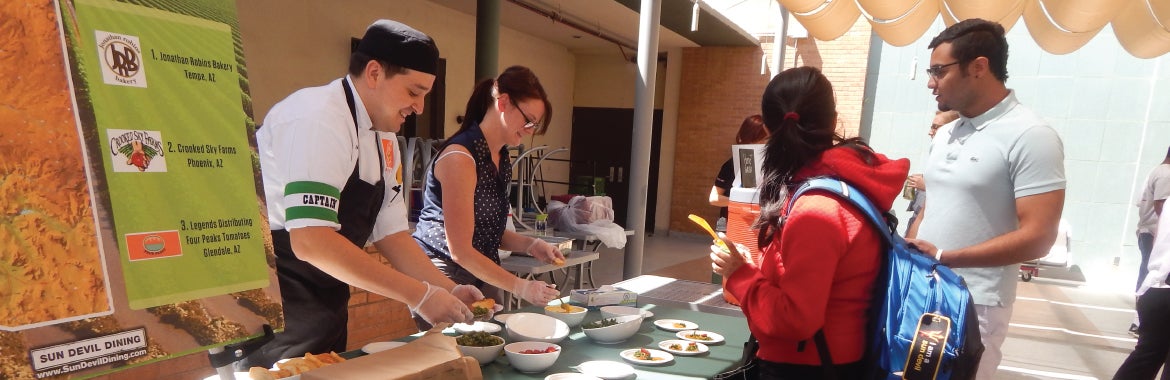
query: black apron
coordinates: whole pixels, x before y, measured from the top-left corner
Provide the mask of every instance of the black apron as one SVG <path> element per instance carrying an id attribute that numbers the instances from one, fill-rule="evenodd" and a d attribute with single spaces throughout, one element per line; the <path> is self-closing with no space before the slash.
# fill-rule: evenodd
<path id="1" fill-rule="evenodd" d="M 237 364 L 237 368 L 247 368 L 251 366 L 269 367 L 279 359 L 302 356 L 306 353 L 345 352 L 347 348 L 348 303 L 350 296 L 349 285 L 297 258 L 292 250 L 288 230 L 271 230 L 276 256 L 277 272 L 284 312 L 285 330 L 275 336 L 273 340 Z M 341 193 L 338 208 L 338 219 L 341 225 L 340 234 L 359 248 L 364 247 L 373 229 L 385 192 L 384 159 L 379 159 L 381 168 L 378 183 L 370 184 L 360 179 L 359 171 L 361 155 Z M 343 78 L 342 83 L 346 98 L 356 130 L 358 124 L 354 99 L 347 80 Z"/>

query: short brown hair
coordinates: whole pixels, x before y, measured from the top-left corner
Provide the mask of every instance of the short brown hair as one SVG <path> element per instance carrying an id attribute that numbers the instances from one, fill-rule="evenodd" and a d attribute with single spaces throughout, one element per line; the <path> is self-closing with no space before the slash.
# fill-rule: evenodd
<path id="1" fill-rule="evenodd" d="M 736 144 L 749 144 L 758 143 L 765 139 L 769 136 L 769 132 L 765 126 L 761 115 L 757 114 L 745 118 L 736 136 Z"/>

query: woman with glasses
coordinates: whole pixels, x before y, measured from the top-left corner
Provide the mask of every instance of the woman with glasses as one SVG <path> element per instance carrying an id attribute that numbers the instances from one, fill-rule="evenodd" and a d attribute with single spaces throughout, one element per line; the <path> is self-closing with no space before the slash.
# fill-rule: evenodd
<path id="1" fill-rule="evenodd" d="M 413 237 L 441 271 L 458 284 L 472 284 L 481 288 L 493 287 L 513 294 L 530 303 L 544 305 L 561 294 L 547 283 L 522 279 L 502 269 L 497 249 L 525 252 L 546 263 L 563 262 L 564 258 L 558 249 L 543 240 L 525 236 L 504 229 L 509 207 L 506 190 L 512 176 L 507 147 L 519 145 L 526 136 L 544 133 L 552 114 L 552 107 L 538 79 L 530 69 L 520 66 L 511 66 L 494 79 L 485 79 L 476 85 L 468 102 L 460 129 L 440 147 L 440 152 L 426 174 L 423 205 Z M 491 289 L 483 293 L 500 300 L 500 293 Z"/>

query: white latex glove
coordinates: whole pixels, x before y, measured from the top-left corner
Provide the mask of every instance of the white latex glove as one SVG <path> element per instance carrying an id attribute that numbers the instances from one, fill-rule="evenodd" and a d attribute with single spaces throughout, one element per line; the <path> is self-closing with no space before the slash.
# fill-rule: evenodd
<path id="1" fill-rule="evenodd" d="M 543 262 L 552 264 L 563 265 L 564 261 L 564 257 L 558 248 L 543 240 L 538 238 L 534 238 L 532 243 L 528 247 L 525 252 Z"/>
<path id="2" fill-rule="evenodd" d="M 410 307 L 411 312 L 420 316 L 427 322 L 433 325 L 439 323 L 445 322 L 454 323 L 473 323 L 473 314 L 466 304 L 446 290 L 440 287 L 434 286 L 426 282 L 422 282 L 427 286 L 427 290 L 423 297 L 418 304 Z"/>
<path id="3" fill-rule="evenodd" d="M 472 285 L 465 284 L 463 285 L 457 285 L 452 288 L 451 294 L 458 298 L 466 304 L 469 304 L 484 298 L 484 296 L 478 288 Z"/>
<path id="4" fill-rule="evenodd" d="M 453 286 L 451 293 L 465 304 L 470 304 L 485 298 L 480 289 L 472 285 L 465 284 Z M 503 310 L 504 306 L 498 303 L 485 315 L 477 319 L 484 320 L 490 320 L 495 313 Z"/>
<path id="5" fill-rule="evenodd" d="M 535 305 L 546 306 L 552 300 L 559 298 L 560 292 L 554 286 L 541 281 L 520 280 L 511 292 L 524 300 Z"/>

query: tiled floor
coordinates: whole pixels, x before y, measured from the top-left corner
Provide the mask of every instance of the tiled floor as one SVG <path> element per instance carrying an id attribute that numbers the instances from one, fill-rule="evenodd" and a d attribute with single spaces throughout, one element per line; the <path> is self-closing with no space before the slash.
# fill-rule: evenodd
<path id="1" fill-rule="evenodd" d="M 1134 314 L 1133 294 L 1120 289 L 1087 285 L 1083 282 L 1054 279 L 1071 277 L 1057 275 L 1058 269 L 1045 272 L 1030 282 L 1020 282 L 1009 334 L 1003 347 L 1004 357 L 996 378 L 1013 380 L 1036 379 L 1110 379 L 1132 349 L 1135 341 L 1126 331 Z M 710 281 L 710 265 L 707 255 L 710 239 L 706 236 L 674 233 L 646 237 L 643 255 L 643 273 L 699 281 Z M 601 285 L 621 281 L 624 251 L 602 247 L 600 259 L 593 265 L 595 285 Z"/>
<path id="2" fill-rule="evenodd" d="M 646 238 L 643 251 L 642 273 L 696 281 L 711 281 L 710 263 L 708 256 L 711 240 L 709 236 L 678 233 L 664 234 L 660 233 Z M 622 280 L 625 250 L 603 247 L 599 250 L 600 257 L 593 266 L 595 285 L 611 284 Z"/>

